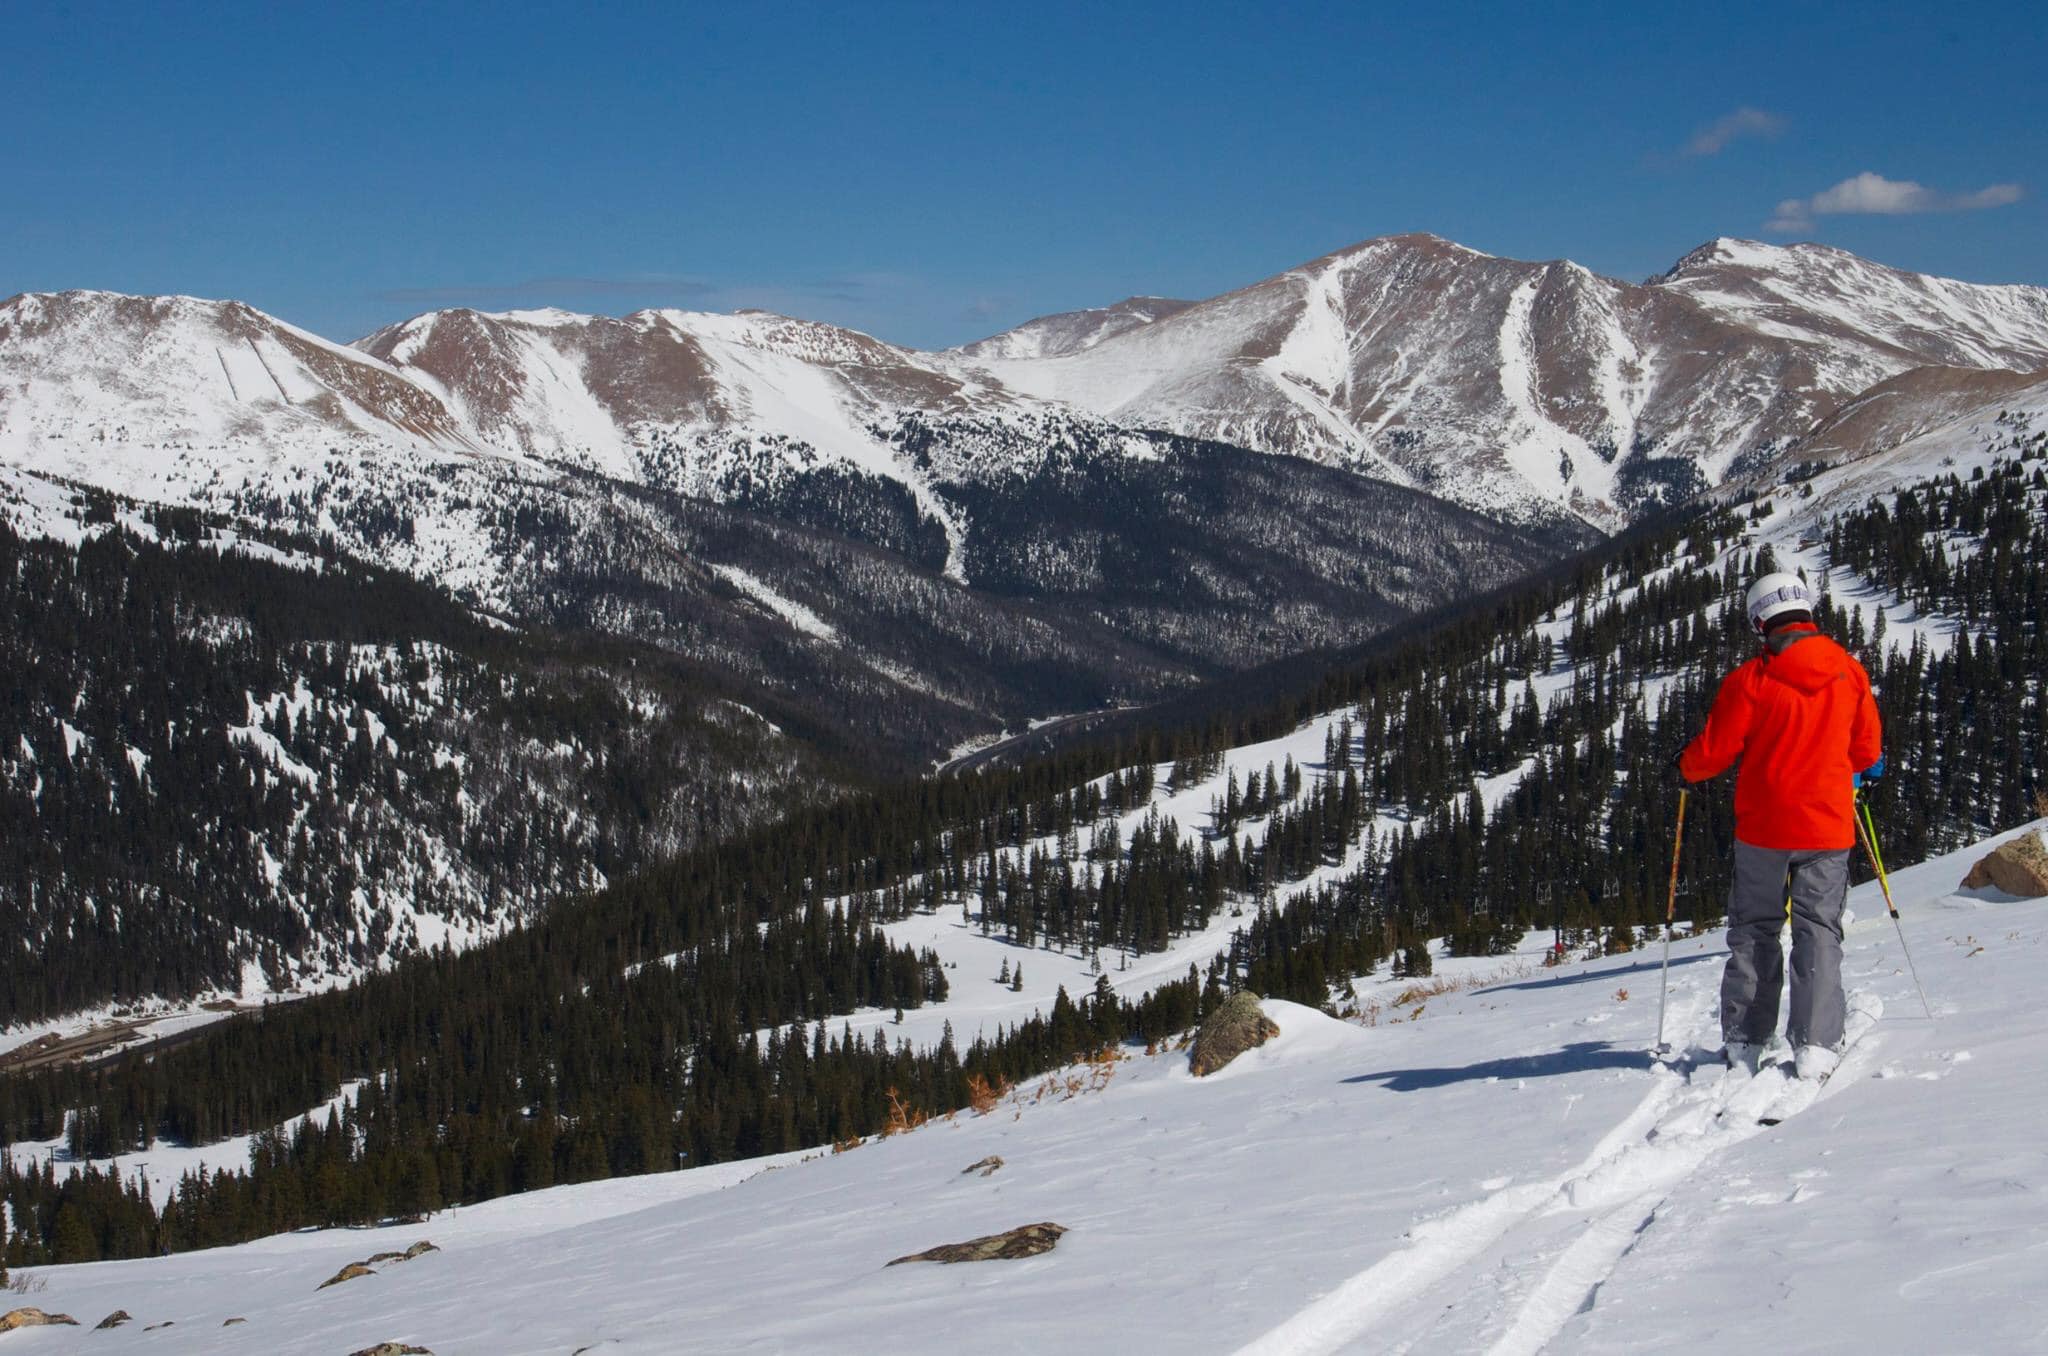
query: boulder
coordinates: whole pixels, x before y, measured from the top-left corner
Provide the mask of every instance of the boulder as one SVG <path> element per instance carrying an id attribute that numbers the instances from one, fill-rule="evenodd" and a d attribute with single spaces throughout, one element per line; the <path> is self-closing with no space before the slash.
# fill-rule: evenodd
<path id="1" fill-rule="evenodd" d="M 376 1274 L 370 1267 L 360 1262 L 354 1262 L 345 1266 L 332 1277 L 321 1284 L 320 1289 L 328 1288 L 353 1279 Z"/>
<path id="2" fill-rule="evenodd" d="M 430 1252 L 439 1251 L 437 1246 L 426 1240 L 421 1240 L 403 1251 L 389 1251 L 376 1253 L 366 1259 L 360 1264 L 371 1268 L 381 1263 L 409 1261 Z"/>
<path id="3" fill-rule="evenodd" d="M 973 1173 L 979 1170 L 983 1177 L 989 1177 L 1004 1166 L 1004 1159 L 997 1155 L 990 1155 L 963 1170 L 962 1175 Z"/>
<path id="4" fill-rule="evenodd" d="M 222 1325 L 223 1327 L 239 1325 L 247 1322 L 246 1317 L 231 1317 L 225 1320 Z"/>
<path id="5" fill-rule="evenodd" d="M 107 1316 L 97 1324 L 95 1330 L 107 1330 L 117 1328 L 122 1325 L 133 1321 L 132 1316 L 126 1310 L 117 1310 Z"/>
<path id="6" fill-rule="evenodd" d="M 1962 881 L 1964 888 L 1979 888 L 1990 885 L 2008 894 L 2023 897 L 2048 897 L 2048 846 L 2044 846 L 2041 834 L 2037 832 L 2023 835 L 2000 846 L 1978 862 Z"/>
<path id="7" fill-rule="evenodd" d="M 425 1347 L 392 1341 L 382 1343 L 350 1353 L 350 1356 L 433 1356 L 432 1352 Z"/>
<path id="8" fill-rule="evenodd" d="M 893 1259 L 888 1266 L 921 1261 L 949 1263 L 1026 1258 L 1052 1250 L 1067 1229 L 1055 1223 L 1037 1223 L 960 1243 L 943 1245 L 918 1253 Z"/>
<path id="9" fill-rule="evenodd" d="M 58 1325 L 78 1326 L 77 1320 L 67 1314 L 49 1314 L 36 1307 L 22 1307 L 0 1315 L 0 1332 L 8 1332 L 31 1327 Z"/>
<path id="10" fill-rule="evenodd" d="M 1221 1069 L 1241 1054 L 1262 1044 L 1280 1034 L 1278 1026 L 1261 1011 L 1257 996 L 1244 990 L 1231 995 L 1203 1021 L 1196 1037 L 1190 1059 L 1191 1071 L 1199 1077 Z"/>

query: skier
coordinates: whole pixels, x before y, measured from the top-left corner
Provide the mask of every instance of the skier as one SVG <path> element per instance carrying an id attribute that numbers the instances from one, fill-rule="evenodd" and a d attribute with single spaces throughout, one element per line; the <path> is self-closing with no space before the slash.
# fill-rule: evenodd
<path id="1" fill-rule="evenodd" d="M 1735 791 L 1736 831 L 1733 884 L 1728 907 L 1728 957 L 1721 989 L 1721 1022 L 1728 1064 L 1752 1072 L 1777 1027 L 1785 964 L 1778 933 L 1789 912 L 1793 930 L 1791 998 L 1787 1032 L 1800 1078 L 1826 1078 L 1839 1060 L 1846 1015 L 1840 972 L 1842 927 L 1849 854 L 1855 843 L 1854 790 L 1884 772 L 1879 719 L 1867 673 L 1854 657 L 1815 627 L 1808 587 L 1797 575 L 1770 572 L 1748 589 L 1745 609 L 1764 651 L 1738 667 L 1722 682 L 1704 727 L 1673 761 L 1685 782 L 1706 781 L 1741 760 Z"/>

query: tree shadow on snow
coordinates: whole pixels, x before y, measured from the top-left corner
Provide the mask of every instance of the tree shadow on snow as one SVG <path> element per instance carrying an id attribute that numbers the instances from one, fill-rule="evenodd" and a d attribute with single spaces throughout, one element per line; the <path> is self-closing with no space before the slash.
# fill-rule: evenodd
<path id="1" fill-rule="evenodd" d="M 1388 1091 L 1403 1092 L 1430 1089 L 1467 1081 L 1506 1080 L 1556 1076 L 1613 1069 L 1646 1069 L 1652 1058 L 1642 1046 L 1620 1047 L 1610 1041 L 1572 1043 L 1552 1052 L 1482 1062 L 1466 1066 L 1404 1069 L 1357 1075 L 1343 1080 L 1347 1084 L 1378 1083 Z"/>
<path id="2" fill-rule="evenodd" d="M 1555 989 L 1589 983 L 1609 983 L 1646 972 L 1655 973 L 1661 969 L 1661 958 L 1640 960 L 1624 967 L 1577 971 L 1567 975 L 1490 985 L 1472 992 L 1479 995 L 1511 991 Z M 1673 968 L 1706 961 L 1726 961 L 1726 952 L 1717 950 L 1685 956 L 1674 956 L 1670 963 Z"/>

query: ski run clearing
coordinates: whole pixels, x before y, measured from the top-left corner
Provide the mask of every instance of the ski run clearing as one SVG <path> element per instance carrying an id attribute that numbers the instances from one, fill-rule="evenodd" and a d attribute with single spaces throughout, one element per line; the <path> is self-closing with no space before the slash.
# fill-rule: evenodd
<path id="1" fill-rule="evenodd" d="M 1031 1350 L 1258 1352 L 2038 1352 L 2048 1345 L 2048 1314 L 2034 1295 L 2048 1269 L 2040 1127 L 2048 1118 L 2048 1000 L 2041 985 L 2048 906 L 1957 884 L 1988 843 L 1898 873 L 1893 882 L 1936 1019 L 1924 1019 L 1875 887 L 1854 891 L 1845 970 L 1862 1035 L 1810 1105 L 1781 1097 L 1782 1075 L 1736 1080 L 1711 1060 L 1721 935 L 1679 941 L 1671 957 L 1671 1065 L 1656 1065 L 1657 952 L 1578 963 L 1399 1004 L 1393 981 L 1360 986 L 1384 1006 L 1371 1026 L 1269 1001 L 1281 1037 L 1206 1080 L 1191 1078 L 1183 1051 L 1126 1049 L 1121 1060 L 1020 1087 L 985 1117 L 966 1112 L 860 1148 L 555 1189 L 442 1213 L 417 1226 L 304 1233 L 169 1258 L 33 1269 L 24 1300 L 84 1324 L 7 1335 L 8 1352 L 343 1353 L 391 1340 L 447 1356 L 592 1353 Z M 1024 1261 L 887 1267 L 905 1254 L 1042 1220 L 1070 1229 L 1053 1251 Z M 345 1263 L 427 1237 L 441 1250 L 331 1289 L 318 1288 Z M 107 1333 L 90 1326 L 117 1308 L 137 1321 Z M 962 1170 L 994 1153 L 1005 1165 L 991 1176 Z M 1774 1129 L 1756 1122 L 1770 1101 L 1789 1116 Z"/>

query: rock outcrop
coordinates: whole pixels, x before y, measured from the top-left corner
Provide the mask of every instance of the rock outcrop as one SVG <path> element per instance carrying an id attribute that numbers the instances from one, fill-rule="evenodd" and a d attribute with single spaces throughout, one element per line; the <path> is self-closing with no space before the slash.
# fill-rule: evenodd
<path id="1" fill-rule="evenodd" d="M 421 1240 L 403 1251 L 390 1251 L 377 1253 L 364 1260 L 363 1265 L 373 1266 L 388 1262 L 403 1262 L 413 1260 L 429 1252 L 439 1251 L 437 1246 L 426 1240 Z"/>
<path id="2" fill-rule="evenodd" d="M 1978 862 L 1963 880 L 1963 888 L 1979 888 L 1989 885 L 2016 897 L 2048 897 L 2048 845 L 2044 845 L 2042 835 L 2037 832 L 2024 835 L 2000 846 Z"/>
<path id="3" fill-rule="evenodd" d="M 963 1169 L 962 1175 L 970 1174 L 979 1171 L 981 1176 L 986 1177 L 991 1176 L 1005 1165 L 1003 1157 L 997 1155 L 990 1155 Z"/>
<path id="4" fill-rule="evenodd" d="M 77 1320 L 67 1314 L 49 1314 L 36 1307 L 24 1307 L 12 1310 L 0 1316 L 0 1332 L 8 1332 L 31 1327 L 59 1325 L 78 1326 Z"/>
<path id="5" fill-rule="evenodd" d="M 108 1315 L 95 1326 L 95 1330 L 106 1330 L 113 1329 L 133 1321 L 132 1316 L 126 1310 L 116 1310 Z"/>
<path id="6" fill-rule="evenodd" d="M 952 1263 L 1026 1258 L 1052 1250 L 1067 1229 L 1055 1223 L 1037 1223 L 960 1243 L 942 1245 L 919 1253 L 893 1259 L 888 1266 L 912 1262 Z"/>
<path id="7" fill-rule="evenodd" d="M 348 1264 L 318 1288 L 323 1289 L 357 1278 L 377 1274 L 373 1267 L 383 1264 L 408 1262 L 430 1252 L 440 1251 L 437 1246 L 424 1238 L 403 1251 L 388 1251 L 375 1254 L 361 1261 Z"/>
<path id="8" fill-rule="evenodd" d="M 329 1288 L 347 1281 L 376 1274 L 373 1269 L 361 1262 L 352 1262 L 341 1269 L 321 1285 L 319 1289 Z"/>
<path id="9" fill-rule="evenodd" d="M 1244 990 L 1230 996 L 1204 1020 L 1198 1032 L 1190 1058 L 1191 1071 L 1199 1077 L 1219 1070 L 1246 1051 L 1257 1047 L 1281 1033 L 1279 1027 L 1261 1011 L 1257 996 Z"/>

